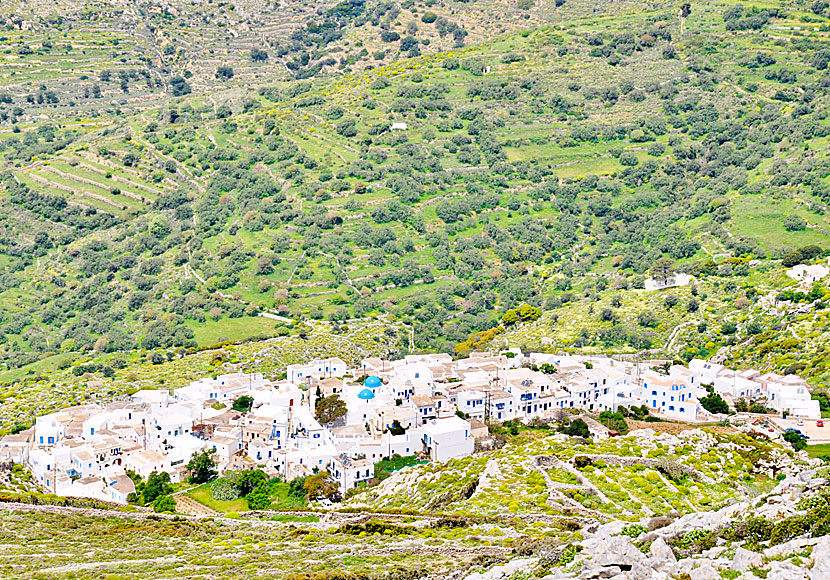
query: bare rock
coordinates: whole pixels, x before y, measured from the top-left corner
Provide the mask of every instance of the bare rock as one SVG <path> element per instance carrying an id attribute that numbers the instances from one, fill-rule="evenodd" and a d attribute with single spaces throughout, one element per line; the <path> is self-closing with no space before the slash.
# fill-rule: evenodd
<path id="1" fill-rule="evenodd" d="M 666 542 L 661 538 L 657 538 L 651 545 L 649 549 L 649 555 L 651 560 L 656 561 L 654 567 L 659 569 L 663 567 L 663 566 L 675 564 L 677 561 L 675 554 Z"/>
<path id="2" fill-rule="evenodd" d="M 762 554 L 750 551 L 743 548 L 739 547 L 736 552 L 731 564 L 730 569 L 734 571 L 742 572 L 763 565 L 763 558 Z"/>
<path id="3" fill-rule="evenodd" d="M 715 580 L 721 577 L 718 572 L 709 562 L 703 562 L 699 567 L 692 569 L 689 573 L 690 580 Z"/>
<path id="4" fill-rule="evenodd" d="M 769 572 L 767 576 L 767 580 L 806 580 L 806 571 L 802 568 L 797 566 L 791 562 L 787 561 L 774 561 L 770 563 Z"/>
<path id="5" fill-rule="evenodd" d="M 812 553 L 813 559 L 813 565 L 808 574 L 809 580 L 830 580 L 830 536 L 823 536 L 813 549 Z"/>

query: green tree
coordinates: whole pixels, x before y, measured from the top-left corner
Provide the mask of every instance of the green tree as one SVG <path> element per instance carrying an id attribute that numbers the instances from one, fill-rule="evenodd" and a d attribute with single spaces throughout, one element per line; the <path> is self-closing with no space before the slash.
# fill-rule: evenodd
<path id="1" fill-rule="evenodd" d="M 729 412 L 729 406 L 718 393 L 712 393 L 700 399 L 700 404 L 709 412 L 715 414 L 724 414 Z"/>
<path id="2" fill-rule="evenodd" d="M 269 508 L 272 503 L 269 486 L 265 483 L 261 483 L 249 493 L 246 498 L 248 505 L 251 510 L 264 510 Z"/>
<path id="3" fill-rule="evenodd" d="M 322 471 L 314 475 L 307 477 L 304 483 L 303 488 L 307 496 L 312 499 L 323 497 L 330 498 L 336 496 L 339 492 L 339 488 L 338 484 L 330 479 L 330 475 L 328 471 Z"/>
<path id="4" fill-rule="evenodd" d="M 170 480 L 170 475 L 166 472 L 159 472 L 153 471 L 148 477 L 143 490 L 143 497 L 145 505 L 152 503 L 158 497 L 171 494 L 173 490 Z"/>
<path id="5" fill-rule="evenodd" d="M 331 423 L 346 415 L 348 411 L 346 404 L 338 395 L 334 394 L 318 400 L 315 405 L 315 413 L 316 417 L 321 423 L 326 424 Z"/>
<path id="6" fill-rule="evenodd" d="M 673 273 L 674 269 L 673 270 L 674 263 L 670 258 L 662 257 L 656 260 L 650 271 L 650 276 L 655 280 L 664 281 Z"/>
<path id="7" fill-rule="evenodd" d="M 238 489 L 240 496 L 244 497 L 248 496 L 251 492 L 259 486 L 264 484 L 268 479 L 267 475 L 261 469 L 251 469 L 238 472 L 234 482 Z"/>
<path id="8" fill-rule="evenodd" d="M 176 501 L 172 496 L 168 495 L 161 495 L 156 498 L 153 502 L 153 508 L 154 512 L 159 513 L 172 513 L 176 511 Z"/>
<path id="9" fill-rule="evenodd" d="M 501 321 L 504 326 L 509 326 L 515 324 L 519 321 L 519 317 L 515 309 L 509 309 L 503 314 Z"/>
<path id="10" fill-rule="evenodd" d="M 243 395 L 238 398 L 234 401 L 232 406 L 233 410 L 240 412 L 249 412 L 251 409 L 254 401 L 252 397 L 247 395 Z"/>
<path id="11" fill-rule="evenodd" d="M 604 411 L 599 414 L 599 421 L 608 428 L 621 434 L 624 434 L 628 432 L 628 425 L 623 415 L 619 412 Z"/>
<path id="12" fill-rule="evenodd" d="M 189 482 L 195 484 L 203 484 L 213 479 L 217 474 L 215 462 L 206 449 L 201 451 L 194 453 L 186 467 L 190 472 Z"/>
<path id="13" fill-rule="evenodd" d="M 796 431 L 786 431 L 783 436 L 784 440 L 788 442 L 792 446 L 795 451 L 800 451 L 805 449 L 807 445 L 805 436 L 801 433 Z"/>
<path id="14" fill-rule="evenodd" d="M 584 420 L 577 418 L 569 423 L 563 431 L 566 435 L 587 438 L 591 435 L 587 424 Z"/>

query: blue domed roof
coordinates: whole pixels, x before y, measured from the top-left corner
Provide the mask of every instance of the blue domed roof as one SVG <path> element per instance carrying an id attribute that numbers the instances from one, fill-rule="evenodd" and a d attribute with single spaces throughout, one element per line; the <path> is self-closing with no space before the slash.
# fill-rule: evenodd
<path id="1" fill-rule="evenodd" d="M 380 378 L 376 376 L 369 376 L 364 382 L 364 386 L 370 389 L 378 388 L 383 384 Z"/>
<path id="2" fill-rule="evenodd" d="M 367 400 L 373 399 L 375 396 L 373 392 L 369 389 L 365 388 L 358 394 L 358 398 L 360 399 Z"/>

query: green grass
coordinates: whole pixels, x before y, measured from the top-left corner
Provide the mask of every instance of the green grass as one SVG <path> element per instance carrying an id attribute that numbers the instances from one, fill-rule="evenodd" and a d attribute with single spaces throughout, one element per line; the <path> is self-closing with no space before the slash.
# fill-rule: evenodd
<path id="1" fill-rule="evenodd" d="M 225 501 L 217 500 L 212 497 L 210 484 L 204 484 L 187 492 L 186 495 L 196 501 L 220 513 L 237 512 L 249 511 L 247 500 L 241 498 L 231 501 Z"/>
<path id="2" fill-rule="evenodd" d="M 199 345 L 209 345 L 224 341 L 238 341 L 253 336 L 272 335 L 280 322 L 269 318 L 257 316 L 249 316 L 237 318 L 223 318 L 219 320 L 208 319 L 203 323 L 190 320 L 185 324 L 194 330 L 194 338 Z"/>
<path id="3" fill-rule="evenodd" d="M 830 456 L 830 444 L 818 444 L 814 445 L 808 445 L 806 449 L 810 457 Z"/>

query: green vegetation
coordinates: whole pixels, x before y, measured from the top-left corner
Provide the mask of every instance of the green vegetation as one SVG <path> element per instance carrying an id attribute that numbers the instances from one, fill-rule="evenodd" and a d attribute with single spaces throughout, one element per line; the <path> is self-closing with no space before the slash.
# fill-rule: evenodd
<path id="1" fill-rule="evenodd" d="M 718 393 L 711 393 L 699 399 L 700 403 L 708 412 L 718 414 L 724 414 L 729 412 L 729 406 Z"/>
<path id="2" fill-rule="evenodd" d="M 791 2 L 774 2 L 755 15 L 752 7 L 703 3 L 682 19 L 669 8 L 634 2 L 623 14 L 577 0 L 501 8 L 495 30 L 491 12 L 466 4 L 355 3 L 315 12 L 306 5 L 264 45 L 250 32 L 286 16 L 265 7 L 249 12 L 189 6 L 175 18 L 149 12 L 147 21 L 163 40 L 159 47 L 124 22 L 120 11 L 79 11 L 34 17 L 31 30 L 5 33 L 13 68 L 0 79 L 0 161 L 4 165 L 0 297 L 0 358 L 10 372 L 64 353 L 164 351 L 150 361 L 216 342 L 303 334 L 299 320 L 329 320 L 345 336 L 357 320 L 385 314 L 395 352 L 408 347 L 461 352 L 497 341 L 594 350 L 665 349 L 684 358 L 725 351 L 735 360 L 754 358 L 780 370 L 806 359 L 805 375 L 819 379 L 827 369 L 820 341 L 797 338 L 826 331 L 825 313 L 818 303 L 807 313 L 772 314 L 763 298 L 771 292 L 808 295 L 783 276 L 783 267 L 820 260 L 826 251 L 825 46 L 828 42 L 820 17 Z M 666 280 L 674 270 L 694 274 L 695 285 L 655 293 L 643 290 L 646 275 Z M 222 34 L 232 29 L 244 51 L 230 48 Z M 171 39 L 186 35 L 187 51 Z"/>

